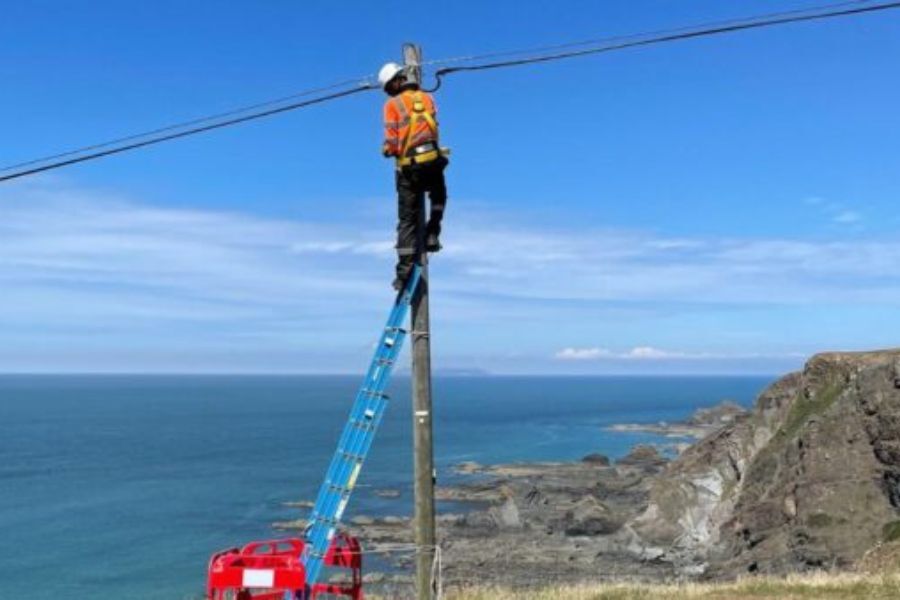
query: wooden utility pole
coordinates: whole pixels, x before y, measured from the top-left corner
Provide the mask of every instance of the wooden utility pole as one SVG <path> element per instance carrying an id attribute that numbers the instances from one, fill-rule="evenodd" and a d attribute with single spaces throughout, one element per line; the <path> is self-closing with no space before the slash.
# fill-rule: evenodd
<path id="1" fill-rule="evenodd" d="M 421 270 L 421 277 L 417 292 L 412 304 L 412 353 L 413 419 L 415 507 L 414 522 L 417 549 L 416 572 L 416 587 L 418 600 L 432 600 L 435 593 L 433 577 L 433 569 L 436 541 L 434 487 L 436 478 L 433 460 L 432 402 L 429 297 L 428 257 L 425 247 L 426 206 L 423 194 L 420 207 L 416 241 L 416 260 Z M 410 70 L 410 75 L 421 84 L 421 71 L 418 67 L 422 61 L 421 49 L 411 43 L 403 46 L 404 63 Z"/>

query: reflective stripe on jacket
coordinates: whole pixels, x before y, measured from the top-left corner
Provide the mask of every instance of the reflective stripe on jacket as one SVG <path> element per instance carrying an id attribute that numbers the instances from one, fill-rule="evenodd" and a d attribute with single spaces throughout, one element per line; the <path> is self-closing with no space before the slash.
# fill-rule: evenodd
<path id="1" fill-rule="evenodd" d="M 418 90 L 408 90 L 388 99 L 384 107 L 384 113 L 385 137 L 384 148 L 386 154 L 397 156 L 405 156 L 410 149 L 425 143 L 438 141 L 437 109 L 434 101 L 430 95 Z"/>

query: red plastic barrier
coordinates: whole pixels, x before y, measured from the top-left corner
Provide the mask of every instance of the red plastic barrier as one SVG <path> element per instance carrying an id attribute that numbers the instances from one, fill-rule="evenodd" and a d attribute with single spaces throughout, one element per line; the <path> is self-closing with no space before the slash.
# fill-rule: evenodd
<path id="1" fill-rule="evenodd" d="M 362 564 L 361 548 L 358 539 L 345 534 L 338 534 L 333 540 L 324 560 L 325 566 L 351 569 L 351 583 L 345 585 L 318 583 L 308 589 L 305 571 L 301 558 L 305 542 L 298 538 L 290 538 L 252 542 L 241 549 L 233 548 L 213 554 L 209 564 L 207 594 L 208 600 L 282 600 L 285 592 L 292 592 L 294 596 L 314 600 L 321 594 L 345 596 L 354 600 L 363 600 L 361 568 Z"/>

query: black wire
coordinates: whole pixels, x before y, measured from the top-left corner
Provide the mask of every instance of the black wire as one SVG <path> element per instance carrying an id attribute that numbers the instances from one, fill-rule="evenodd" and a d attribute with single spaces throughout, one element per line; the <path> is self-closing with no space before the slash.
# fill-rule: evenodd
<path id="1" fill-rule="evenodd" d="M 362 78 L 349 80 L 323 87 L 304 91 L 275 99 L 241 107 L 224 112 L 177 123 L 138 133 L 82 147 L 43 157 L 5 166 L 0 169 L 0 173 L 57 159 L 75 155 L 155 135 L 221 119 L 248 112 L 254 110 L 287 102 L 298 98 L 305 97 L 343 87 L 359 82 Z"/>
<path id="2" fill-rule="evenodd" d="M 676 33 L 672 33 L 635 41 L 569 52 L 558 53 L 533 57 L 475 65 L 442 68 L 435 72 L 436 84 L 429 92 L 438 90 L 442 83 L 442 77 L 448 74 L 458 72 L 478 71 L 547 62 L 602 53 L 637 47 L 753 29 L 798 22 L 826 19 L 900 8 L 900 1 L 854 8 L 791 16 L 785 16 Z"/>
<path id="3" fill-rule="evenodd" d="M 249 115 L 183 131 L 106 150 L 17 172 L 0 177 L 0 183 L 26 176 L 112 155 L 132 150 L 229 126 L 278 114 L 347 96 L 372 89 L 372 84 L 364 83 L 357 87 L 308 100 Z"/>
<path id="4" fill-rule="evenodd" d="M 855 0 L 815 8 L 766 14 L 744 22 L 727 21 L 707 26 L 674 29 L 655 33 L 640 34 L 564 44 L 529 50 L 504 52 L 432 61 L 424 65 L 484 59 L 490 57 L 505 56 L 607 42 L 605 46 L 483 64 L 443 68 L 435 71 L 436 85 L 431 91 L 436 91 L 441 85 L 443 76 L 456 72 L 486 70 L 546 62 L 615 51 L 624 49 L 790 23 L 825 19 L 900 8 L 900 1 L 839 10 L 833 10 L 842 6 L 868 3 L 872 0 Z M 100 149 L 153 136 L 157 137 L 45 165 L 0 176 L 0 183 L 26 176 L 139 148 L 285 112 L 370 89 L 376 87 L 367 80 L 360 83 L 356 88 L 224 121 L 220 119 L 305 96 L 337 88 L 358 80 L 352 80 L 217 114 L 167 126 L 138 134 L 127 136 L 0 168 L 0 173 Z M 162 136 L 157 135 L 211 121 L 215 123 Z M 608 41 L 645 38 L 611 45 Z M 812 10 L 826 11 L 808 14 Z"/>
<path id="5" fill-rule="evenodd" d="M 780 11 L 753 15 L 745 17 L 712 21 L 679 27 L 653 30 L 636 33 L 588 39 L 574 42 L 561 43 L 524 49 L 499 51 L 476 55 L 468 55 L 425 61 L 421 63 L 420 67 L 431 67 L 453 63 L 468 62 L 527 54 L 533 54 L 586 46 L 593 46 L 647 37 L 672 34 L 700 29 L 721 27 L 751 20 L 768 19 L 813 12 L 824 11 L 852 5 L 871 4 L 874 0 L 848 0 L 840 2 L 784 11 Z"/>

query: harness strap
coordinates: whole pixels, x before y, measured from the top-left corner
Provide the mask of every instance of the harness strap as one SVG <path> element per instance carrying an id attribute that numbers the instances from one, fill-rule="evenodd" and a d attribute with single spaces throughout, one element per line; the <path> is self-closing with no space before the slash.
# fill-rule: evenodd
<path id="1" fill-rule="evenodd" d="M 405 117 L 409 114 L 409 123 L 406 136 L 401 145 L 401 149 L 400 153 L 401 157 L 405 157 L 409 149 L 410 143 L 413 138 L 413 133 L 420 120 L 424 120 L 434 137 L 436 143 L 438 134 L 437 125 L 433 117 L 426 108 L 422 94 L 419 90 L 413 93 L 413 103 L 411 115 L 399 95 L 395 99 L 401 109 L 401 114 Z"/>

